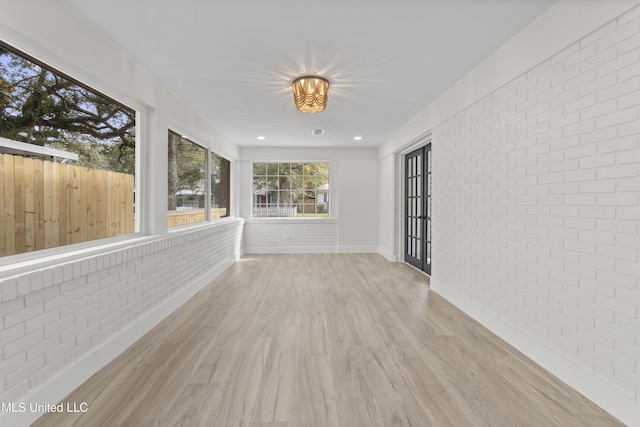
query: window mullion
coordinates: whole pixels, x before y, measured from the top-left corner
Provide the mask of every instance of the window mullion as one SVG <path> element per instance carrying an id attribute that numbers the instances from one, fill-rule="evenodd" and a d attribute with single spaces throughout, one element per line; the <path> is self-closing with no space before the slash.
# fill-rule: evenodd
<path id="1" fill-rule="evenodd" d="M 205 198 L 204 205 L 205 213 L 204 217 L 205 221 L 210 221 L 211 211 L 211 194 L 212 190 L 211 181 L 212 177 L 211 172 L 211 163 L 212 155 L 211 150 L 206 150 L 205 169 Z"/>

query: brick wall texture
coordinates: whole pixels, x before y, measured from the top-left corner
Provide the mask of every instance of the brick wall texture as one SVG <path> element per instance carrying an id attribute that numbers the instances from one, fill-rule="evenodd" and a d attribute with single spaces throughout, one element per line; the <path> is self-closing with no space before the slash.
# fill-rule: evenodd
<path id="1" fill-rule="evenodd" d="M 337 219 L 321 218 L 289 219 L 283 218 L 260 218 L 258 219 L 247 219 L 245 224 L 244 241 L 244 246 L 247 253 L 276 253 L 290 251 L 302 252 L 309 251 L 324 251 L 331 252 L 336 250 L 338 242 L 338 223 Z"/>
<path id="2" fill-rule="evenodd" d="M 389 155 L 380 160 L 379 165 L 379 203 L 378 207 L 379 223 L 379 234 L 378 238 L 379 250 L 384 256 L 391 257 L 394 252 L 394 163 L 394 155 Z"/>
<path id="3" fill-rule="evenodd" d="M 640 402 L 640 33 L 640 7 L 635 8 L 531 69 L 433 129 L 434 183 L 433 276 L 493 314 L 633 398 Z"/>
<path id="4" fill-rule="evenodd" d="M 200 228 L 178 233 L 146 243 L 135 244 L 128 247 L 12 277 L 0 280 L 0 402 L 17 401 L 29 391 L 43 384 L 53 375 L 76 362 L 80 357 L 98 348 L 101 344 L 124 328 L 135 324 L 136 319 L 158 306 L 180 290 L 217 267 L 235 259 L 240 252 L 242 220 L 235 220 L 207 228 Z"/>

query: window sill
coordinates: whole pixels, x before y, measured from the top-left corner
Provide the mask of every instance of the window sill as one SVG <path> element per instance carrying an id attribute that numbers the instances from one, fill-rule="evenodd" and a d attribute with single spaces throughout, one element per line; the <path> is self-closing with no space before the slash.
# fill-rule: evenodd
<path id="1" fill-rule="evenodd" d="M 197 229 L 214 228 L 244 220 L 234 217 L 225 217 L 212 222 L 204 222 L 171 228 L 168 233 L 146 236 L 140 233 L 133 234 L 63 246 L 4 257 L 0 259 L 0 280 L 6 277 L 21 274 L 28 271 L 45 268 L 57 264 L 76 261 L 89 256 L 98 255 L 134 246 L 164 239 L 183 233 L 192 232 Z"/>
<path id="2" fill-rule="evenodd" d="M 6 276 L 18 274 L 30 270 L 44 268 L 51 265 L 76 260 L 91 255 L 103 253 L 124 247 L 147 242 L 153 240 L 157 236 L 145 236 L 140 233 L 137 233 L 128 235 L 96 240 L 58 247 L 4 257 L 0 261 L 0 276 Z"/>

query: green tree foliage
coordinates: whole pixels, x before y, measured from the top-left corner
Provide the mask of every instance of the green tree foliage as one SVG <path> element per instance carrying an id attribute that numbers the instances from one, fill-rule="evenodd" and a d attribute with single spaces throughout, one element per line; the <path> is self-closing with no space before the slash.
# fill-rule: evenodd
<path id="1" fill-rule="evenodd" d="M 10 101 L 9 99 L 9 95 L 11 88 L 10 84 L 7 82 L 1 77 L 0 78 L 0 111 L 4 112 L 4 109 L 8 107 Z"/>
<path id="2" fill-rule="evenodd" d="M 176 195 L 181 190 L 190 190 L 194 192 L 201 190 L 204 186 L 204 172 L 206 157 L 206 150 L 190 141 L 169 130 L 168 149 L 168 210 L 175 210 L 178 204 Z"/>
<path id="3" fill-rule="evenodd" d="M 317 210 L 316 214 L 326 214 L 328 210 L 328 205 L 319 203 L 317 198 L 329 192 L 329 162 L 310 162 L 308 163 L 253 163 L 253 181 L 254 191 L 256 195 L 263 198 L 260 203 L 284 205 L 296 204 L 299 214 L 312 214 L 309 210 Z"/>
<path id="4" fill-rule="evenodd" d="M 206 156 L 205 149 L 185 139 L 180 139 L 178 146 L 178 180 L 180 189 L 188 189 L 194 191 L 198 190 L 203 185 L 204 179 L 204 172 Z"/>
<path id="5" fill-rule="evenodd" d="M 222 157 L 212 153 L 211 162 L 211 203 L 213 207 L 227 208 L 227 212 L 225 216 L 229 216 L 230 193 L 229 195 L 230 183 L 230 162 Z"/>
<path id="6" fill-rule="evenodd" d="M 12 140 L 43 146 L 51 147 L 77 153 L 81 158 L 80 163 L 84 166 L 134 174 L 135 166 L 135 113 L 108 99 L 58 74 L 0 46 L 0 136 Z"/>

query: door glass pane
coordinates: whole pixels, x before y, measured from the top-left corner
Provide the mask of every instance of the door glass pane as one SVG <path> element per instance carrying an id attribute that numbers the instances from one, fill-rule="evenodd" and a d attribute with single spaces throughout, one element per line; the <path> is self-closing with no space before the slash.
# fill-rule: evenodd
<path id="1" fill-rule="evenodd" d="M 430 172 L 431 154 L 428 150 L 431 146 L 426 146 L 414 151 L 405 157 L 405 206 L 406 210 L 405 217 L 405 249 L 408 262 L 415 266 L 429 273 L 431 268 L 426 259 L 426 255 L 430 250 L 430 236 L 426 233 L 430 232 L 430 223 L 427 231 L 427 216 L 431 214 L 432 205 L 430 198 L 426 196 L 431 193 L 432 183 L 427 178 Z"/>

